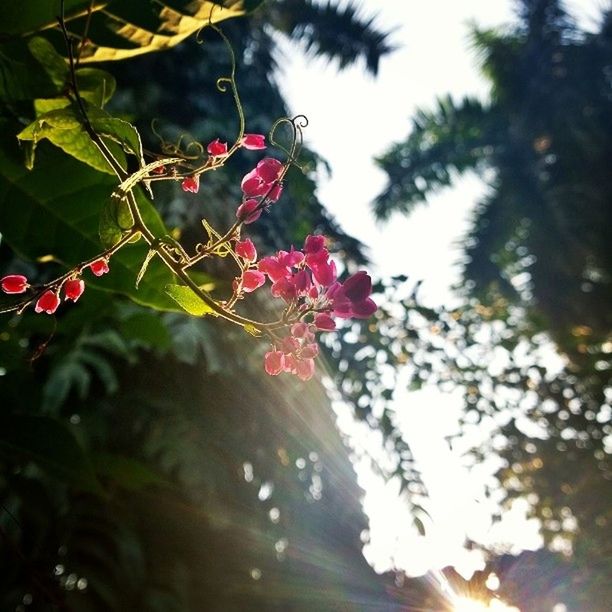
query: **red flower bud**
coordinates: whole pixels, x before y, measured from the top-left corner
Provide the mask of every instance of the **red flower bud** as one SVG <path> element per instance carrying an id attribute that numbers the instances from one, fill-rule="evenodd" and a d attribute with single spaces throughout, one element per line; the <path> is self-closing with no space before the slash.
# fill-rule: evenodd
<path id="1" fill-rule="evenodd" d="M 103 275 L 109 272 L 108 258 L 101 258 L 88 265 L 93 274 L 98 277 Z"/>
<path id="2" fill-rule="evenodd" d="M 265 276 L 263 273 L 256 270 L 248 270 L 243 273 L 242 280 L 242 287 L 245 292 L 249 293 L 254 291 L 265 283 Z"/>
<path id="3" fill-rule="evenodd" d="M 276 183 L 272 188 L 268 194 L 267 198 L 272 202 L 277 202 L 280 198 L 282 194 L 283 189 L 283 185 L 280 183 Z"/>
<path id="4" fill-rule="evenodd" d="M 228 150 L 227 143 L 221 142 L 218 138 L 207 145 L 207 151 L 211 156 L 216 157 L 221 157 L 227 155 Z"/>
<path id="5" fill-rule="evenodd" d="M 279 374 L 284 369 L 285 361 L 285 357 L 283 353 L 279 351 L 271 351 L 266 353 L 264 359 L 264 363 L 265 371 L 270 375 L 275 376 Z"/>
<path id="6" fill-rule="evenodd" d="M 325 246 L 325 237 L 321 235 L 308 235 L 305 240 L 304 245 L 303 251 L 308 255 L 320 252 Z"/>
<path id="7" fill-rule="evenodd" d="M 314 319 L 314 323 L 317 328 L 323 331 L 332 331 L 336 329 L 336 323 L 330 315 L 326 313 L 317 313 Z"/>
<path id="8" fill-rule="evenodd" d="M 296 374 L 302 381 L 306 381 L 312 378 L 314 374 L 315 368 L 315 364 L 313 359 L 306 359 L 296 362 Z"/>
<path id="9" fill-rule="evenodd" d="M 0 284 L 3 292 L 9 294 L 17 294 L 24 293 L 29 286 L 28 281 L 26 277 L 22 275 L 7 275 L 1 279 Z"/>
<path id="10" fill-rule="evenodd" d="M 242 203 L 238 208 L 236 212 L 236 217 L 245 224 L 249 224 L 254 222 L 261 216 L 262 210 L 261 208 L 258 208 L 259 204 L 258 200 L 253 199 L 249 199 Z"/>
<path id="11" fill-rule="evenodd" d="M 249 262 L 254 262 L 257 258 L 257 254 L 256 249 L 253 243 L 250 239 L 246 239 L 236 243 L 235 250 L 236 254 L 241 257 L 245 260 Z"/>
<path id="12" fill-rule="evenodd" d="M 53 314 L 57 309 L 60 303 L 60 299 L 56 293 L 51 290 L 46 290 L 40 297 L 37 301 L 35 307 L 35 312 L 38 313 L 45 312 L 48 314 Z"/>
<path id="13" fill-rule="evenodd" d="M 83 280 L 77 278 L 66 281 L 63 287 L 65 298 L 77 302 L 81 295 L 83 294 L 85 287 Z"/>
<path id="14" fill-rule="evenodd" d="M 269 184 L 276 180 L 282 171 L 283 165 L 279 160 L 272 158 L 264 158 L 258 163 L 255 171 L 257 174 L 264 182 Z"/>
<path id="15" fill-rule="evenodd" d="M 252 150 L 260 150 L 266 148 L 265 141 L 265 136 L 258 134 L 244 134 L 241 143 L 244 148 Z"/>
<path id="16" fill-rule="evenodd" d="M 194 175 L 196 176 L 188 177 L 184 178 L 181 184 L 183 191 L 188 192 L 197 193 L 199 189 L 199 175 Z"/>

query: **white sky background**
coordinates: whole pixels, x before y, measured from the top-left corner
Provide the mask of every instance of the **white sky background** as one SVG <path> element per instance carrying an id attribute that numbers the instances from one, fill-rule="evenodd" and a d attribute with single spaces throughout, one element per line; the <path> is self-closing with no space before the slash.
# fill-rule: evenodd
<path id="1" fill-rule="evenodd" d="M 467 94 L 486 98 L 488 86 L 478 73 L 475 53 L 469 49 L 468 25 L 471 21 L 485 28 L 514 22 L 511 0 L 362 0 L 365 15 L 378 14 L 377 25 L 383 29 L 396 29 L 391 39 L 401 48 L 382 61 L 377 79 L 365 75 L 361 66 L 339 73 L 323 61 L 307 59 L 292 46 L 283 44 L 281 87 L 293 112 L 306 114 L 310 122 L 305 134 L 306 142 L 330 163 L 333 175 L 320 181 L 319 197 L 346 230 L 369 246 L 375 274 L 385 276 L 402 273 L 415 280 L 424 279 L 420 296 L 432 305 L 449 304 L 452 300 L 450 286 L 458 280 L 459 241 L 468 227 L 469 214 L 485 187 L 475 176 L 465 176 L 452 187 L 431 198 L 428 206 L 421 206 L 408 218 L 397 216 L 385 225 L 377 226 L 370 211 L 370 203 L 384 186 L 384 174 L 375 167 L 373 158 L 407 135 L 410 118 L 417 107 L 430 108 L 437 97 L 450 93 L 457 99 Z M 490 516 L 494 506 L 484 498 L 484 484 L 495 469 L 495 461 L 467 472 L 458 453 L 451 453 L 443 437 L 456 431 L 462 402 L 459 397 L 428 389 L 415 393 L 397 392 L 396 410 L 407 439 L 421 467 L 431 497 L 430 510 L 434 520 L 425 538 L 418 537 L 393 483 L 385 484 L 363 462 L 356 465 L 360 484 L 365 490 L 364 508 L 370 519 L 370 542 L 363 551 L 378 572 L 395 566 L 415 575 L 451 564 L 467 576 L 482 563 L 479 553 L 462 548 L 466 536 L 487 545 L 512 545 L 513 550 L 540 546 L 536 522 L 525 520 L 525 506 L 520 504 L 498 525 L 492 528 Z M 592 26 L 604 0 L 572 0 L 566 4 L 584 27 Z M 343 430 L 359 436 L 349 417 L 340 413 L 339 424 Z"/>

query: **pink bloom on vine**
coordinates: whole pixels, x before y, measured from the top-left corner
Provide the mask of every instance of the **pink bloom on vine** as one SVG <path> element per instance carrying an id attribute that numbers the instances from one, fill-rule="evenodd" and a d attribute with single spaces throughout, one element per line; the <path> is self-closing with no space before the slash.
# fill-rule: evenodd
<path id="1" fill-rule="evenodd" d="M 300 340 L 292 336 L 287 336 L 280 341 L 279 348 L 285 355 L 291 354 L 297 351 L 300 347 Z"/>
<path id="2" fill-rule="evenodd" d="M 265 283 L 265 276 L 263 273 L 256 270 L 248 270 L 243 273 L 242 278 L 242 287 L 245 292 L 249 293 L 254 291 Z"/>
<path id="3" fill-rule="evenodd" d="M 303 250 L 306 255 L 310 255 L 321 252 L 324 249 L 326 240 L 324 236 L 320 235 L 308 235 L 305 240 Z"/>
<path id="4" fill-rule="evenodd" d="M 292 246 L 290 252 L 284 251 L 279 251 L 277 255 L 278 260 L 284 265 L 289 267 L 296 266 L 300 265 L 304 260 L 304 254 L 300 251 L 294 249 Z"/>
<path id="5" fill-rule="evenodd" d="M 265 141 L 265 136 L 258 134 L 244 134 L 241 143 L 244 148 L 251 150 L 261 150 L 266 148 Z"/>
<path id="6" fill-rule="evenodd" d="M 270 351 L 265 354 L 264 361 L 264 365 L 266 373 L 270 375 L 275 376 L 279 374 L 284 370 L 285 364 L 285 355 L 280 351 Z"/>
<path id="7" fill-rule="evenodd" d="M 326 287 L 331 285 L 336 280 L 337 274 L 335 263 L 332 259 L 332 261 L 326 261 L 316 264 L 311 264 L 310 266 L 313 275 L 318 284 Z"/>
<path id="8" fill-rule="evenodd" d="M 274 282 L 271 288 L 271 292 L 274 297 L 280 297 L 284 299 L 288 302 L 292 301 L 293 299 L 297 297 L 297 290 L 294 283 L 290 279 L 282 278 L 275 282 Z"/>
<path id="9" fill-rule="evenodd" d="M 226 142 L 221 142 L 218 138 L 213 141 L 209 143 L 207 147 L 207 151 L 211 156 L 216 157 L 222 157 L 227 155 L 228 149 Z"/>
<path id="10" fill-rule="evenodd" d="M 99 277 L 109 272 L 108 258 L 101 258 L 89 264 L 90 271 L 96 276 Z"/>
<path id="11" fill-rule="evenodd" d="M 255 170 L 257 174 L 265 183 L 270 184 L 274 182 L 279 176 L 283 168 L 283 164 L 278 160 L 274 158 L 263 158 L 257 165 Z"/>
<path id="12" fill-rule="evenodd" d="M 258 219 L 262 215 L 262 210 L 259 206 L 259 202 L 254 199 L 249 199 L 242 203 L 238 208 L 236 212 L 236 216 L 238 220 L 246 224 L 252 223 Z"/>
<path id="13" fill-rule="evenodd" d="M 280 198 L 282 194 L 283 189 L 283 185 L 280 183 L 276 183 L 271 189 L 268 194 L 267 197 L 271 202 L 277 202 Z"/>
<path id="14" fill-rule="evenodd" d="M 198 193 L 199 189 L 199 181 L 200 183 L 199 175 L 193 175 L 195 176 L 185 177 L 181 183 L 181 186 L 184 192 Z"/>
<path id="15" fill-rule="evenodd" d="M 284 368 L 283 368 L 285 372 L 296 373 L 297 360 L 293 354 L 285 354 L 284 359 Z"/>
<path id="16" fill-rule="evenodd" d="M 0 284 L 3 292 L 9 294 L 17 294 L 24 293 L 29 286 L 28 281 L 26 277 L 22 275 L 7 275 L 1 279 Z"/>
<path id="17" fill-rule="evenodd" d="M 298 294 L 306 294 L 312 286 L 312 281 L 310 276 L 306 270 L 300 270 L 294 275 L 292 279 Z"/>
<path id="18" fill-rule="evenodd" d="M 66 281 L 63 287 L 64 291 L 65 298 L 77 302 L 83 293 L 85 288 L 85 284 L 83 280 L 79 279 L 73 279 Z"/>
<path id="19" fill-rule="evenodd" d="M 348 318 L 353 317 L 363 319 L 370 317 L 377 310 L 377 306 L 370 296 L 372 289 L 372 284 L 371 277 L 364 271 L 360 271 L 348 278 L 343 284 L 337 283 L 331 286 L 327 294 L 332 302 L 334 314 L 343 318 Z"/>
<path id="20" fill-rule="evenodd" d="M 273 283 L 286 278 L 291 274 L 287 266 L 280 261 L 278 257 L 272 256 L 262 258 L 258 265 L 258 269 L 262 272 L 268 275 L 268 276 Z"/>
<path id="21" fill-rule="evenodd" d="M 301 338 L 305 336 L 308 331 L 308 325 L 303 322 L 298 322 L 293 324 L 291 328 L 291 335 L 297 338 Z"/>
<path id="22" fill-rule="evenodd" d="M 268 190 L 268 186 L 257 173 L 256 168 L 244 176 L 241 183 L 241 188 L 246 197 L 257 197 L 263 195 Z"/>
<path id="23" fill-rule="evenodd" d="M 311 343 L 306 345 L 301 349 L 300 354 L 301 359 L 313 359 L 318 356 L 319 352 L 319 347 L 317 343 Z"/>
<path id="24" fill-rule="evenodd" d="M 44 312 L 48 314 L 53 314 L 57 309 L 60 303 L 60 299 L 56 292 L 51 290 L 47 290 L 40 296 L 36 303 L 35 308 L 35 312 L 38 313 Z"/>
<path id="25" fill-rule="evenodd" d="M 332 331 L 336 329 L 336 324 L 332 317 L 326 313 L 317 313 L 314 319 L 314 323 L 317 328 L 322 331 Z"/>
<path id="26" fill-rule="evenodd" d="M 253 243 L 250 239 L 246 239 L 236 243 L 235 250 L 236 254 L 242 258 L 246 261 L 250 262 L 254 262 L 257 258 L 257 254 L 256 249 Z"/>
<path id="27" fill-rule="evenodd" d="M 297 375 L 302 381 L 306 381 L 312 378 L 314 374 L 315 368 L 315 364 L 313 359 L 304 359 L 296 362 L 295 370 Z"/>

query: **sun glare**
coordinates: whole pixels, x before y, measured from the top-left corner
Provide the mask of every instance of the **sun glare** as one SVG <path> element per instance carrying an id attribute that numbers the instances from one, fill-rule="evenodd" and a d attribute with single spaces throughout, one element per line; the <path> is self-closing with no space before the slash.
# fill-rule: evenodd
<path id="1" fill-rule="evenodd" d="M 467 598 L 460 598 L 454 603 L 453 612 L 487 612 L 491 611 L 500 612 L 520 612 L 520 610 L 513 606 L 509 606 L 500 600 L 498 599 L 492 599 L 487 603 L 473 599 Z"/>

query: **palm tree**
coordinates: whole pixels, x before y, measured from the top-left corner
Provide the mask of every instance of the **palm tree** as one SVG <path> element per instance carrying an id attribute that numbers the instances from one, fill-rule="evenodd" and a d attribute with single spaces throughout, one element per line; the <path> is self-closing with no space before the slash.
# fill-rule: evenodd
<path id="1" fill-rule="evenodd" d="M 543 332 L 554 340 L 567 365 L 554 379 L 543 367 L 536 373 L 514 361 L 509 348 L 510 365 L 504 375 L 481 374 L 452 360 L 447 373 L 467 389 L 468 406 L 480 413 L 487 383 L 495 389 L 512 386 L 524 397 L 536 392 L 538 404 L 502 427 L 507 442 L 502 454 L 510 466 L 499 473 L 500 480 L 515 487 L 508 495 L 538 494 L 535 510 L 543 522 L 550 540 L 556 536 L 568 507 L 580 524 L 574 548 L 591 568 L 608 557 L 610 471 L 602 440 L 611 432 L 607 424 L 598 422 L 609 408 L 610 367 L 608 350 L 612 329 L 612 242 L 608 233 L 612 223 L 612 174 L 609 169 L 612 156 L 612 92 L 610 73 L 612 66 L 612 10 L 604 11 L 599 29 L 593 33 L 579 31 L 558 0 L 520 0 L 518 25 L 511 31 L 473 30 L 472 40 L 491 88 L 490 100 L 441 98 L 433 109 L 416 113 L 408 139 L 395 145 L 377 161 L 388 177 L 387 186 L 374 202 L 375 215 L 384 222 L 394 213 L 408 214 L 430 194 L 453 183 L 457 176 L 469 170 L 479 173 L 489 184 L 488 194 L 477 204 L 464 246 L 462 296 L 472 319 L 462 328 L 463 348 L 473 345 L 477 321 L 484 327 L 492 317 L 504 328 L 497 350 L 520 345 L 534 347 Z M 527 417 L 544 429 L 545 440 L 526 435 L 519 419 Z M 604 602 L 609 596 L 601 585 L 592 591 Z M 486 404 L 493 409 L 504 401 L 498 394 Z"/>

